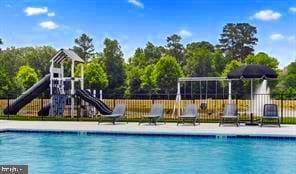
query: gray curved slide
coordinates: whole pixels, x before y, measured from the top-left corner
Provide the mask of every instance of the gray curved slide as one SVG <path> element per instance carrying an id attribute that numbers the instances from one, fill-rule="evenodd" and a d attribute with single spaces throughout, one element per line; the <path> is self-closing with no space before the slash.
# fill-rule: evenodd
<path id="1" fill-rule="evenodd" d="M 81 99 L 89 103 L 95 107 L 100 113 L 104 115 L 108 115 L 112 114 L 112 111 L 105 103 L 98 99 L 92 96 L 88 91 L 84 90 L 77 90 L 76 93 L 80 98 L 81 96 Z"/>
<path id="2" fill-rule="evenodd" d="M 40 81 L 35 84 L 16 99 L 15 99 L 13 103 L 11 103 L 8 107 L 4 109 L 4 114 L 9 115 L 16 115 L 19 111 L 22 108 L 27 104 L 31 102 L 33 99 L 37 97 L 43 92 L 47 89 L 49 88 L 50 80 L 50 74 L 45 75 Z"/>

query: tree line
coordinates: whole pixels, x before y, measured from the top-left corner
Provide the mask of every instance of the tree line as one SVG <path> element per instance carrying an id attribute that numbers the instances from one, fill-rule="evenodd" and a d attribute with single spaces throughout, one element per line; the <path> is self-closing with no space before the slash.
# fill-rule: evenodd
<path id="1" fill-rule="evenodd" d="M 126 61 L 124 61 L 124 56 L 119 43 L 116 39 L 105 38 L 104 43 L 104 47 L 102 52 L 96 52 L 92 38 L 86 34 L 83 34 L 74 40 L 74 45 L 72 49 L 85 61 L 85 84 L 86 88 L 95 89 L 102 89 L 106 94 L 132 96 L 138 94 L 153 94 L 157 93 L 168 94 L 176 94 L 177 78 L 182 77 L 226 76 L 232 70 L 244 64 L 263 64 L 275 70 L 279 75 L 279 80 L 272 82 L 271 85 L 276 92 L 284 91 L 292 93 L 296 93 L 296 63 L 295 61 L 282 70 L 278 68 L 279 63 L 277 59 L 263 52 L 255 54 L 254 47 L 259 40 L 256 38 L 257 28 L 247 23 L 229 23 L 224 26 L 219 40 L 219 44 L 215 45 L 207 41 L 199 41 L 193 42 L 183 45 L 181 36 L 174 34 L 166 38 L 166 44 L 161 46 L 148 42 L 144 48 L 137 48 L 132 56 Z M 20 48 L 12 47 L 0 50 L 0 96 L 3 97 L 8 94 L 20 94 L 31 86 L 49 72 L 50 59 L 55 54 L 57 50 L 50 46 L 42 46 L 40 47 L 24 47 Z M 238 82 L 233 83 L 233 91 L 241 94 L 249 90 L 249 82 Z M 190 89 L 190 85 L 181 87 L 185 92 L 189 90 L 195 93 L 201 91 L 205 92 L 205 88 L 194 83 L 194 88 Z M 208 83 L 208 93 L 214 93 L 216 85 Z M 219 83 L 217 87 L 221 90 L 227 84 Z M 0 39 L 0 44 L 6 41 Z M 80 68 L 77 68 L 77 74 L 78 76 Z"/>

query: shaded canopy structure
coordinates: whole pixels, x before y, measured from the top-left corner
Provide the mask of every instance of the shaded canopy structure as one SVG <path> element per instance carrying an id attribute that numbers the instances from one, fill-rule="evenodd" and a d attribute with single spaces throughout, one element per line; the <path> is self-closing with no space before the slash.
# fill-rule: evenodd
<path id="1" fill-rule="evenodd" d="M 273 79 L 277 78 L 277 75 L 275 71 L 263 65 L 254 64 L 251 64 L 242 66 L 241 67 L 230 72 L 227 77 L 229 79 Z"/>
<path id="2" fill-rule="evenodd" d="M 251 80 L 251 103 L 253 100 L 253 80 L 260 79 L 267 79 L 265 80 L 272 79 L 276 79 L 277 75 L 275 71 L 263 65 L 254 64 L 250 64 L 248 65 L 244 65 L 230 72 L 227 76 L 228 77 L 187 77 L 179 78 L 178 80 L 177 87 L 176 106 L 174 105 L 174 112 L 178 105 L 178 115 L 180 115 L 181 101 L 181 89 L 180 85 L 181 83 L 190 82 L 206 82 L 206 85 L 208 81 L 227 81 L 228 83 L 228 103 L 230 104 L 232 101 L 231 95 L 232 87 L 231 88 L 232 81 L 237 80 Z M 253 120 L 252 117 L 252 112 L 251 115 L 251 120 Z"/>
<path id="3" fill-rule="evenodd" d="M 259 79 L 263 79 L 267 80 L 272 79 L 276 79 L 277 77 L 277 75 L 275 71 L 263 65 L 254 64 L 250 64 L 248 65 L 244 65 L 239 68 L 232 71 L 227 75 L 227 79 L 231 79 L 235 80 L 239 79 L 244 80 L 250 80 L 251 82 L 251 102 L 254 102 L 253 101 L 253 80 Z M 252 112 L 251 114 L 251 123 L 249 124 L 254 124 L 253 121 L 253 114 Z M 251 113 L 252 111 L 252 109 L 251 107 Z M 252 103 L 251 104 L 252 107 Z"/>

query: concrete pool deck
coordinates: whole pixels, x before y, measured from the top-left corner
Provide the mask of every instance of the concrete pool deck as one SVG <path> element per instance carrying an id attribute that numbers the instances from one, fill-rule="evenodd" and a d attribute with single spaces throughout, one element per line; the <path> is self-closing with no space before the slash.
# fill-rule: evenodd
<path id="1" fill-rule="evenodd" d="M 20 121 L 0 120 L 0 132 L 11 131 L 17 131 L 60 132 L 70 132 L 95 133 L 128 134 L 141 134 L 145 135 L 149 134 L 154 135 L 180 135 L 203 136 L 207 135 L 214 136 L 229 136 L 272 137 L 287 137 L 296 138 L 296 125 L 282 125 L 282 128 L 267 126 L 269 127 L 249 126 L 242 125 L 239 127 L 235 127 L 231 125 L 223 126 L 219 127 L 217 123 L 202 123 L 196 126 L 186 125 L 182 125 L 176 126 L 176 123 L 170 123 L 164 124 L 160 123 L 156 126 L 153 125 L 143 124 L 139 126 L 138 123 L 128 123 L 120 122 L 113 126 L 111 123 L 103 123 L 99 125 L 95 122 L 78 122 L 46 121 Z"/>

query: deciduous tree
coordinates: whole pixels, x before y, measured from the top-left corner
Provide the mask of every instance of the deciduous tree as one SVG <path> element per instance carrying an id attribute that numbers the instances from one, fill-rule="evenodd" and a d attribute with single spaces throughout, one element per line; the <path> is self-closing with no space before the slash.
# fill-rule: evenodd
<path id="1" fill-rule="evenodd" d="M 143 72 L 142 69 L 141 69 L 137 67 L 129 67 L 127 71 L 127 80 L 126 78 L 127 88 L 125 93 L 128 97 L 129 96 L 136 94 L 140 94 L 142 92 L 141 85 L 141 77 Z"/>
<path id="2" fill-rule="evenodd" d="M 146 59 L 144 52 L 145 51 L 141 48 L 137 48 L 135 51 L 134 56 L 133 54 L 133 58 L 132 56 L 129 61 L 131 65 L 131 66 L 138 67 L 145 67 L 146 65 L 147 63 L 148 65 L 148 59 Z"/>
<path id="3" fill-rule="evenodd" d="M 174 57 L 170 56 L 164 56 L 159 60 L 155 66 L 155 70 L 153 72 L 153 76 L 156 83 L 156 84 L 160 90 L 161 91 L 167 93 L 165 94 L 169 94 L 171 92 L 176 92 L 176 88 L 178 79 L 179 77 L 183 76 L 183 72 L 182 72 L 181 68 Z"/>
<path id="4" fill-rule="evenodd" d="M 150 42 L 149 41 L 146 45 L 146 47 L 144 49 L 144 53 L 145 57 L 148 61 L 146 65 L 153 64 L 154 64 L 160 59 L 163 54 L 165 50 L 164 48 L 160 46 L 156 46 Z"/>
<path id="5" fill-rule="evenodd" d="M 84 76 L 85 88 L 92 89 L 100 90 L 104 90 L 108 85 L 108 80 L 107 75 L 101 64 L 97 61 L 99 60 L 92 60 L 92 61 L 85 64 L 84 67 Z M 78 67 L 77 70 L 76 75 L 80 76 L 80 67 Z"/>
<path id="6" fill-rule="evenodd" d="M 292 90 L 296 92 L 296 59 L 295 61 L 289 64 L 285 69 L 283 73 L 282 83 L 285 89 L 294 89 Z"/>
<path id="7" fill-rule="evenodd" d="M 38 80 L 38 75 L 34 69 L 27 65 L 24 65 L 20 67 L 17 73 L 15 78 L 17 83 L 18 83 L 19 87 L 23 90 L 25 90 L 34 85 Z"/>
<path id="8" fill-rule="evenodd" d="M 10 82 L 8 74 L 9 73 L 5 70 L 7 69 L 2 65 L 0 65 L 0 82 L 1 80 L 0 87 L 0 96 L 7 96 L 10 89 Z"/>
<path id="9" fill-rule="evenodd" d="M 36 70 L 39 76 L 42 77 L 49 73 L 50 59 L 56 54 L 56 50 L 52 47 L 48 46 L 42 46 L 40 47 L 29 47 L 21 48 L 21 57 L 23 61 L 23 64 L 27 64 L 31 67 Z"/>
<path id="10" fill-rule="evenodd" d="M 205 49 L 209 51 L 209 52 L 213 52 L 215 51 L 215 47 L 210 43 L 206 41 L 203 41 L 199 42 L 194 42 L 187 44 L 186 49 L 185 47 L 185 52 L 186 50 L 188 55 L 188 51 L 192 50 L 201 49 Z"/>
<path id="11" fill-rule="evenodd" d="M 149 65 L 144 69 L 144 70 L 143 74 L 140 79 L 141 79 L 141 89 L 144 90 L 144 91 L 149 93 L 149 95 L 150 95 L 158 90 L 156 88 L 156 83 L 154 78 L 153 77 L 153 72 L 155 68 L 155 65 L 153 64 Z"/>
<path id="12" fill-rule="evenodd" d="M 264 65 L 270 68 L 276 70 L 274 71 L 278 70 L 278 67 L 279 63 L 277 59 L 268 55 L 268 54 L 261 52 L 260 52 L 256 54 L 252 54 L 248 56 L 245 60 L 246 63 L 249 64 L 259 64 Z"/>
<path id="13" fill-rule="evenodd" d="M 184 70 L 187 76 L 194 77 L 199 77 L 214 76 L 214 67 L 212 61 L 212 54 L 208 49 L 204 48 L 196 48 L 192 49 L 188 48 L 185 52 L 186 59 L 186 63 L 184 67 Z"/>
<path id="14" fill-rule="evenodd" d="M 105 48 L 104 46 L 103 53 L 103 62 L 105 66 L 108 78 L 109 84 L 107 90 L 109 93 L 122 94 L 124 93 L 125 87 L 125 81 L 126 75 L 124 67 L 124 63 L 123 54 L 121 50 L 121 48 L 117 40 L 112 40 L 108 38 L 106 38 L 104 42 Z"/>

